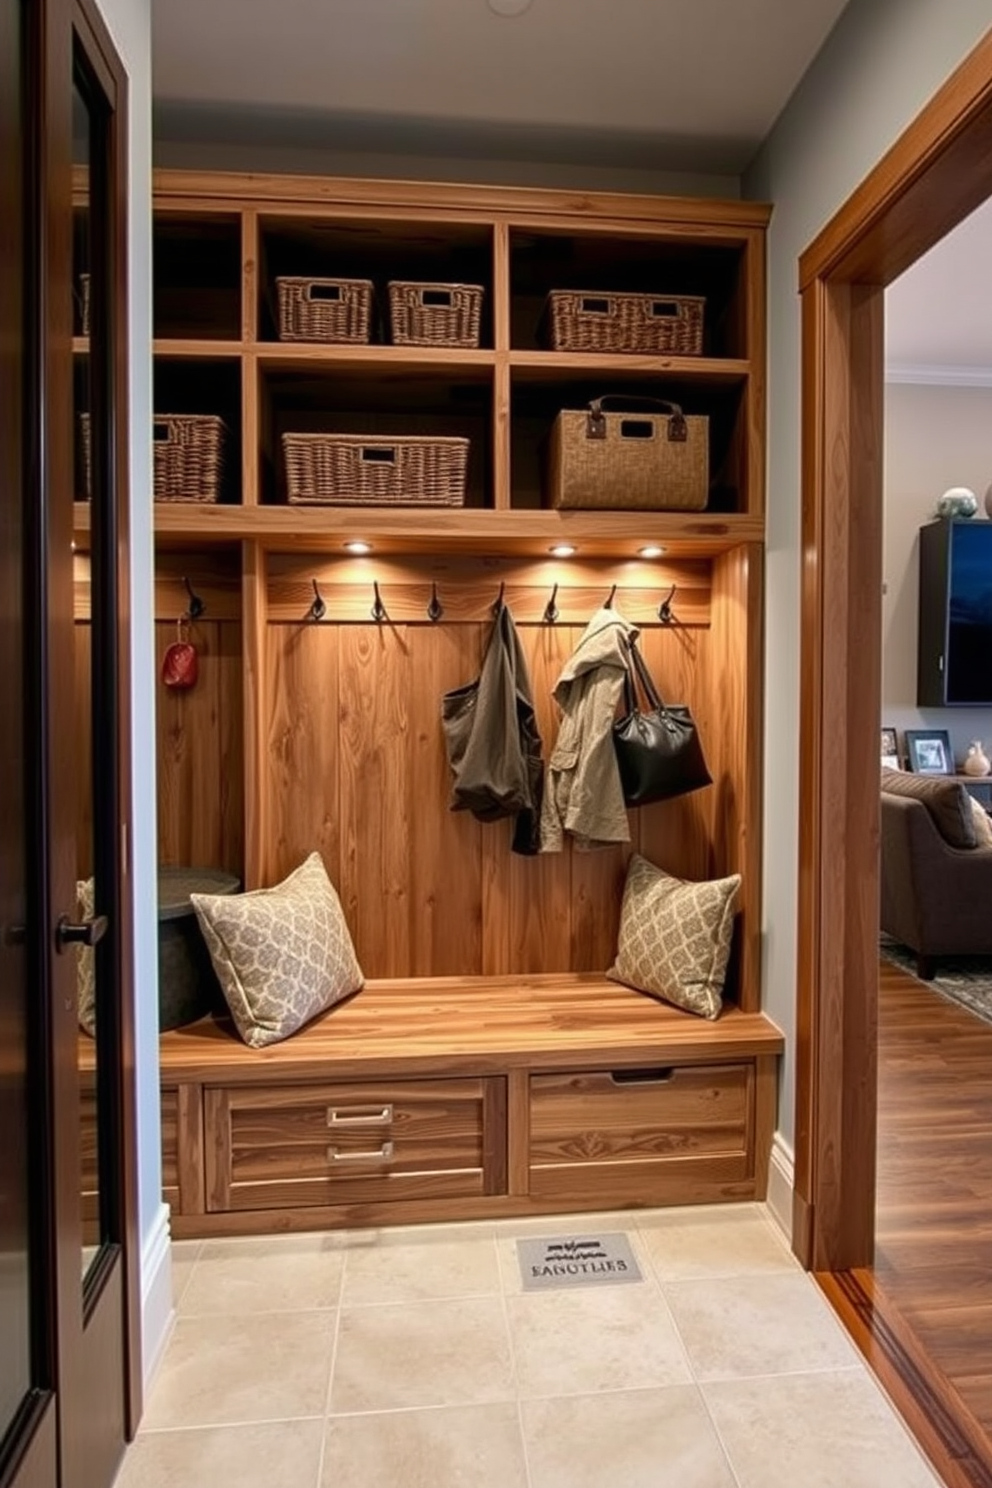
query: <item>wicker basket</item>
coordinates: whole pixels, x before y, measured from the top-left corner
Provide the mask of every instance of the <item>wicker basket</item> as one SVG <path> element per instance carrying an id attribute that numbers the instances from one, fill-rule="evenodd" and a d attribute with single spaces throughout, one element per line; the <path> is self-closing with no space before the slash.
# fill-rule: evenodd
<path id="1" fill-rule="evenodd" d="M 460 437 L 285 433 L 282 437 L 287 481 L 287 500 L 292 504 L 452 506 L 464 505 L 470 440 Z"/>
<path id="2" fill-rule="evenodd" d="M 365 344 L 369 342 L 373 286 L 370 280 L 332 278 L 277 277 L 279 337 L 282 341 Z"/>
<path id="3" fill-rule="evenodd" d="M 552 290 L 548 298 L 548 314 L 552 346 L 556 350 L 623 352 L 647 354 L 699 355 L 702 349 L 704 297 L 566 290 Z"/>
<path id="4" fill-rule="evenodd" d="M 156 414 L 153 426 L 154 476 L 154 497 L 156 501 L 213 503 L 219 500 L 223 461 L 223 448 L 226 431 L 222 418 L 212 415 L 176 415 Z"/>
<path id="5" fill-rule="evenodd" d="M 484 289 L 477 285 L 391 281 L 388 286 L 389 294 L 392 343 L 403 345 L 426 345 L 475 348 L 479 345 L 481 311 Z"/>
<path id="6" fill-rule="evenodd" d="M 562 410 L 552 429 L 549 469 L 549 500 L 553 507 L 604 510 L 703 510 L 707 504 L 709 485 L 708 417 L 683 414 L 678 405 L 649 398 L 604 397 L 593 401 L 585 410 Z M 607 411 L 605 404 L 635 404 L 637 411 Z"/>

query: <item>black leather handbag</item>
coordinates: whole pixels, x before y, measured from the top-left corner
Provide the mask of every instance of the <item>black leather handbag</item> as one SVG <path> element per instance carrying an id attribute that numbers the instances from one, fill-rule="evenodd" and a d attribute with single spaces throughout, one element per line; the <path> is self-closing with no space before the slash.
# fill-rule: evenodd
<path id="1" fill-rule="evenodd" d="M 616 722 L 613 729 L 614 744 L 625 803 L 629 806 L 641 806 L 689 793 L 712 783 L 695 724 L 688 707 L 666 705 L 662 700 L 634 640 L 627 640 L 629 663 L 624 685 L 625 716 Z M 650 706 L 650 712 L 638 711 L 635 676 Z"/>

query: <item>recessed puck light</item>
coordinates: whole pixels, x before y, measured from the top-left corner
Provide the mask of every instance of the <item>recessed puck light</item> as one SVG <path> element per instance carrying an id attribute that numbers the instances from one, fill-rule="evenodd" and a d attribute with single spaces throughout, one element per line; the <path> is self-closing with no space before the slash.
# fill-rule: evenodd
<path id="1" fill-rule="evenodd" d="M 657 558 L 663 555 L 665 551 L 664 547 L 657 545 L 647 545 L 638 549 L 638 556 L 644 559 L 652 559 Z"/>
<path id="2" fill-rule="evenodd" d="M 549 548 L 549 553 L 553 556 L 559 558 L 567 558 L 575 555 L 576 549 L 574 545 L 566 544 L 555 544 Z"/>
<path id="3" fill-rule="evenodd" d="M 351 554 L 356 556 L 365 555 L 372 551 L 372 545 L 366 541 L 362 540 L 351 540 L 344 544 L 345 550 Z"/>
<path id="4" fill-rule="evenodd" d="M 530 7 L 532 0 L 487 0 L 489 7 L 495 14 L 505 17 L 514 17 L 520 15 Z"/>

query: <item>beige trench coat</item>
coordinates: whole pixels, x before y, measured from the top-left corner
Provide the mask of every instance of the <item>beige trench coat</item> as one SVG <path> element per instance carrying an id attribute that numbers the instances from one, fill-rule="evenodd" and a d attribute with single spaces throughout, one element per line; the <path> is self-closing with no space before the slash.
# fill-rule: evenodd
<path id="1" fill-rule="evenodd" d="M 623 637 L 636 638 L 638 631 L 614 609 L 603 607 L 592 617 L 580 641 L 557 681 L 553 695 L 562 711 L 559 733 L 547 770 L 541 822 L 541 852 L 562 851 L 565 832 L 572 834 L 579 849 L 587 850 L 630 841 L 630 832 L 613 745 L 612 728 L 627 666 Z"/>

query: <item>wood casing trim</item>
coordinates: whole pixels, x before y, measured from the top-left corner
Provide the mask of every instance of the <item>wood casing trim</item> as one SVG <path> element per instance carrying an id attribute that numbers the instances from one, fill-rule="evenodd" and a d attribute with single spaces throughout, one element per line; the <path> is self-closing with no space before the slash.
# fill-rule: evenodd
<path id="1" fill-rule="evenodd" d="M 802 408 L 803 482 L 801 635 L 799 912 L 798 917 L 795 1249 L 803 1263 L 824 1270 L 845 1270 L 872 1263 L 876 1080 L 874 1034 L 877 1003 L 877 851 L 879 811 L 875 746 L 879 715 L 881 605 L 882 289 L 992 192 L 992 37 L 989 32 L 803 254 L 798 268 L 803 294 Z"/>

